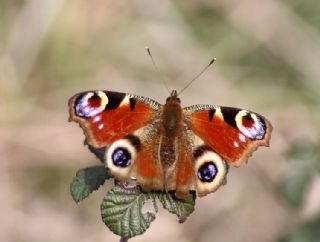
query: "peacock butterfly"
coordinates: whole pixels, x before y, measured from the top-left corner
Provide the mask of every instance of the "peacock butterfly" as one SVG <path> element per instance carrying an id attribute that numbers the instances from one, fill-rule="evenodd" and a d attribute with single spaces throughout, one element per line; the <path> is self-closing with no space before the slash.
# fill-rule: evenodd
<path id="1" fill-rule="evenodd" d="M 76 121 L 83 130 L 89 145 L 93 147 L 106 149 L 106 154 L 105 164 L 111 174 L 120 181 L 124 182 L 134 178 L 139 186 L 145 191 L 153 190 L 170 191 L 175 191 L 175 195 L 180 198 L 184 198 L 190 191 L 195 191 L 201 197 L 217 190 L 224 182 L 229 164 L 239 166 L 247 161 L 248 157 L 260 146 L 268 146 L 272 130 L 272 126 L 268 120 L 259 114 L 238 108 L 207 105 L 198 105 L 182 108 L 178 93 L 174 89 L 163 105 L 151 99 L 136 95 L 109 91 L 88 91 L 77 94 L 70 98 L 69 103 L 70 121 Z"/>

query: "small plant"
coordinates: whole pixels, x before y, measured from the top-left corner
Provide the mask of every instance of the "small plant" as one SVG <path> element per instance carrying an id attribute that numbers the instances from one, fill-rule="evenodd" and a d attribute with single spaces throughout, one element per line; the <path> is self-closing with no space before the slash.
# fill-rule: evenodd
<path id="1" fill-rule="evenodd" d="M 189 194 L 186 199 L 182 200 L 175 198 L 174 194 L 155 191 L 147 192 L 142 192 L 138 186 L 131 186 L 128 184 L 122 184 L 114 180 L 114 187 L 108 191 L 101 204 L 101 212 L 102 220 L 111 231 L 121 237 L 121 241 L 126 241 L 130 238 L 144 233 L 149 227 L 151 223 L 155 218 L 155 214 L 150 212 L 142 213 L 141 210 L 146 201 L 151 201 L 156 212 L 158 211 L 157 203 L 156 200 L 158 199 L 164 208 L 168 210 L 169 212 L 177 215 L 180 223 L 183 223 L 194 210 L 195 201 L 196 197 L 194 193 Z M 98 165 L 78 170 L 71 184 L 70 188 L 71 194 L 75 202 L 78 203 L 89 196 L 94 191 L 104 184 L 106 180 L 113 178 L 108 174 L 108 170 L 102 165 Z M 88 146 L 91 152 L 95 154 L 100 161 L 104 162 L 104 150 L 95 148 Z"/>

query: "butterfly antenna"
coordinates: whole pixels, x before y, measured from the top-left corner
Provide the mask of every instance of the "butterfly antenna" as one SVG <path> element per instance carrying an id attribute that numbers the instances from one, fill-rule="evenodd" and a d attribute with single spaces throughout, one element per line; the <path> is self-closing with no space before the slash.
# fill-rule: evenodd
<path id="1" fill-rule="evenodd" d="M 216 60 L 216 58 L 213 58 L 205 68 L 198 74 L 183 88 L 182 89 L 178 94 L 178 96 L 185 90 L 196 80 L 212 65 Z"/>
<path id="2" fill-rule="evenodd" d="M 145 47 L 148 53 L 149 57 L 150 57 L 152 62 L 155 69 L 159 74 L 161 77 L 161 74 L 154 60 L 149 47 L 145 46 L 147 47 Z M 162 81 L 165 87 L 169 93 L 170 95 L 170 89 L 169 89 L 167 84 L 163 78 Z"/>

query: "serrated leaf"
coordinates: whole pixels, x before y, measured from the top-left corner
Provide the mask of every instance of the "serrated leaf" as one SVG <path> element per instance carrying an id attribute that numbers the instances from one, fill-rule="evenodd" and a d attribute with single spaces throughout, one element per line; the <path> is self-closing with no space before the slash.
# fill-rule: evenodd
<path id="1" fill-rule="evenodd" d="M 279 187 L 281 193 L 284 198 L 292 207 L 296 208 L 301 206 L 302 205 L 305 193 L 311 179 L 312 175 L 308 170 L 295 170 L 287 173 L 284 178 L 281 182 Z"/>
<path id="2" fill-rule="evenodd" d="M 173 194 L 167 193 L 155 193 L 156 196 L 162 204 L 165 209 L 166 209 L 171 213 L 176 214 L 179 219 L 179 222 L 184 222 L 189 215 L 194 211 L 196 196 L 194 193 L 191 193 L 184 199 L 183 200 L 175 198 Z"/>
<path id="3" fill-rule="evenodd" d="M 98 148 L 96 148 L 88 144 L 87 140 L 84 140 L 84 145 L 87 145 L 89 150 L 103 163 L 105 162 L 105 157 L 106 147 Z"/>
<path id="4" fill-rule="evenodd" d="M 146 201 L 153 198 L 151 193 L 144 193 L 140 191 L 137 187 L 131 188 L 124 188 L 123 186 L 116 184 L 107 194 L 104 199 L 101 205 L 101 210 L 102 220 L 111 231 L 116 234 L 124 238 L 130 238 L 143 233 L 147 230 L 151 222 L 155 219 L 155 215 L 149 212 L 143 214 L 141 210 Z"/>
<path id="5" fill-rule="evenodd" d="M 70 191 L 73 198 L 76 203 L 80 202 L 82 200 L 90 195 L 93 191 L 97 190 L 100 186 L 104 184 L 105 180 L 111 178 L 108 174 L 107 169 L 103 166 L 93 166 L 95 167 L 90 167 L 78 170 L 70 186 Z"/>

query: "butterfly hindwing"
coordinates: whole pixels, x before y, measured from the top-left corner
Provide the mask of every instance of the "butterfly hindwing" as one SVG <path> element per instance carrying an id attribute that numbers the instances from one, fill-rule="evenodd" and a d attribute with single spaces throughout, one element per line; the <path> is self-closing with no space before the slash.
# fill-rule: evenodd
<path id="1" fill-rule="evenodd" d="M 205 144 L 209 146 L 214 151 L 230 164 L 238 166 L 245 162 L 255 149 L 256 150 L 259 146 L 268 146 L 272 127 L 268 120 L 256 113 L 241 109 L 229 107 L 224 107 L 205 105 L 196 105 L 190 107 L 184 108 L 185 117 L 187 124 L 192 131 L 203 140 Z"/>
<path id="2" fill-rule="evenodd" d="M 206 145 L 203 140 L 186 127 L 179 140 L 177 158 L 173 171 L 171 174 L 170 179 L 166 180 L 166 186 L 167 190 L 174 190 L 177 197 L 182 198 L 186 197 L 190 191 L 196 191 L 197 195 L 201 197 L 215 191 L 224 183 L 228 168 L 226 163 L 219 154 L 216 153 L 213 149 Z"/>
<path id="3" fill-rule="evenodd" d="M 136 183 L 141 186 L 144 191 L 153 190 L 151 189 L 163 190 L 162 169 L 158 156 L 156 148 L 159 146 L 159 137 L 158 130 L 152 123 L 112 143 L 108 148 L 106 154 L 106 164 L 111 174 L 119 180 L 124 182 L 132 179 L 136 180 Z"/>
<path id="4" fill-rule="evenodd" d="M 68 120 L 78 122 L 85 133 L 88 144 L 96 148 L 104 147 L 113 142 L 153 122 L 159 113 L 160 104 L 150 99 L 130 94 L 107 91 L 89 91 L 74 95 L 69 101 L 69 110 L 70 116 Z"/>

